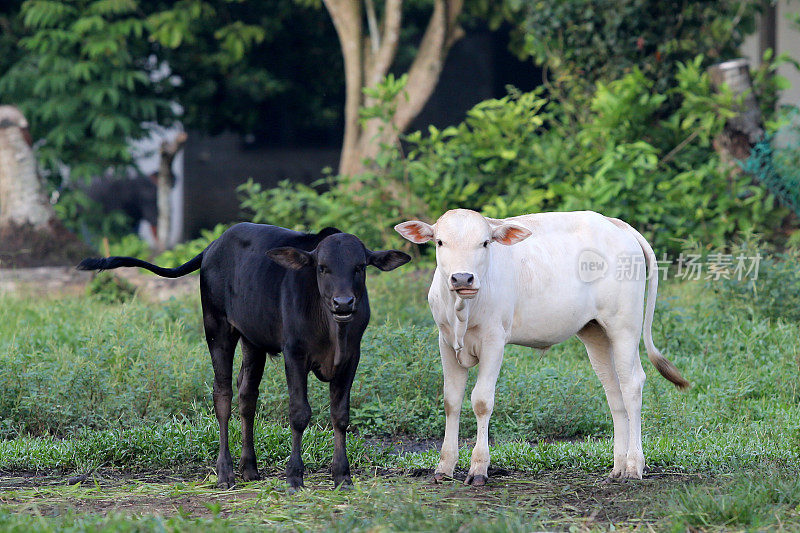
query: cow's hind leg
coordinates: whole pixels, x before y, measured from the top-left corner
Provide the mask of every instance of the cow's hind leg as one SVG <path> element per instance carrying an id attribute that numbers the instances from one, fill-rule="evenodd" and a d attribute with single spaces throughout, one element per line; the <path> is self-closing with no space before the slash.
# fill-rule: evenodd
<path id="1" fill-rule="evenodd" d="M 602 384 L 612 416 L 614 435 L 614 463 L 609 478 L 613 479 L 622 477 L 626 464 L 629 434 L 628 427 L 628 417 L 623 400 L 622 393 L 614 364 L 611 343 L 602 327 L 595 322 L 589 322 L 578 334 L 579 339 L 583 342 L 586 347 L 591 364 Z"/>
<path id="2" fill-rule="evenodd" d="M 448 345 L 440 334 L 439 341 L 440 353 L 442 362 L 444 387 L 445 432 L 440 455 L 440 461 L 437 466 L 433 478 L 435 482 L 440 482 L 446 477 L 452 477 L 458 458 L 458 441 L 460 414 L 469 370 L 461 366 L 456 357 L 455 351 Z"/>
<path id="3" fill-rule="evenodd" d="M 476 443 L 471 456 L 471 465 L 465 483 L 477 486 L 485 485 L 488 480 L 488 469 L 490 461 L 489 447 L 488 445 L 489 423 L 493 409 L 496 385 L 503 359 L 504 343 L 503 339 L 487 339 L 482 342 L 477 381 L 471 396 L 472 405 L 477 421 L 477 430 Z"/>
<path id="4" fill-rule="evenodd" d="M 614 366 L 618 377 L 624 405 L 628 420 L 628 440 L 625 467 L 621 477 L 631 479 L 641 479 L 645 465 L 641 439 L 641 418 L 642 392 L 645 380 L 645 374 L 641 364 L 638 348 L 640 335 L 640 331 L 633 328 L 621 328 L 607 331 L 612 346 Z"/>
<path id="5" fill-rule="evenodd" d="M 345 366 L 338 371 L 337 375 L 330 383 L 330 411 L 334 434 L 334 451 L 331 472 L 335 486 L 344 485 L 352 485 L 349 464 L 346 451 L 346 432 L 350 419 L 350 393 L 360 354 L 356 353 L 349 358 Z"/>
<path id="6" fill-rule="evenodd" d="M 305 364 L 305 358 L 302 352 L 290 347 L 284 350 L 284 358 L 289 400 L 289 416 L 292 435 L 292 448 L 290 457 L 287 463 L 286 471 L 287 483 L 294 489 L 303 487 L 304 465 L 302 459 L 302 437 L 311 417 L 311 410 L 307 395 L 307 385 L 308 371 Z"/>
<path id="7" fill-rule="evenodd" d="M 259 385 L 262 378 L 266 357 L 266 351 L 255 347 L 246 340 L 242 338 L 242 346 L 243 358 L 237 381 L 239 398 L 239 410 L 241 419 L 242 435 L 242 446 L 240 468 L 242 476 L 245 481 L 252 481 L 260 479 L 257 466 L 257 461 L 254 446 L 254 422 L 259 392 Z"/>
<path id="8" fill-rule="evenodd" d="M 229 449 L 228 436 L 228 427 L 231 413 L 232 389 L 232 370 L 235 348 L 239 338 L 239 334 L 227 321 L 224 317 L 216 316 L 212 313 L 204 312 L 204 326 L 214 371 L 213 397 L 215 414 L 218 421 L 220 434 L 219 443 L 219 452 L 217 462 L 217 483 L 220 488 L 230 488 L 235 484 L 235 480 L 232 460 Z"/>

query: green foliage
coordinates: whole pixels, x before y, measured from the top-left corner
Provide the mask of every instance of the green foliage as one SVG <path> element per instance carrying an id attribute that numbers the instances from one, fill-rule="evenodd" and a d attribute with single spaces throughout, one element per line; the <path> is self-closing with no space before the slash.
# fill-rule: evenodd
<path id="1" fill-rule="evenodd" d="M 112 240 L 138 238 L 130 233 L 132 222 L 124 212 L 117 210 L 106 212 L 101 204 L 91 199 L 83 190 L 66 188 L 58 194 L 58 200 L 54 205 L 55 212 L 66 228 L 75 234 L 80 235 L 96 249 L 101 249 L 102 243 L 102 238 L 108 238 Z"/>
<path id="2" fill-rule="evenodd" d="M 24 53 L 0 80 L 3 102 L 17 104 L 30 121 L 33 138 L 46 141 L 36 152 L 44 169 L 58 177 L 64 163 L 69 165 L 71 175 L 78 178 L 101 174 L 106 167 L 130 164 L 129 141 L 146 136 L 143 122 L 169 123 L 173 116 L 167 100 L 158 94 L 160 84 L 153 81 L 158 65 L 143 60 L 151 52 L 146 40 L 147 24 L 140 18 L 138 1 L 130 0 L 73 0 L 66 2 L 32 0 L 23 4 L 20 15 L 28 34 L 18 43 Z"/>
<path id="3" fill-rule="evenodd" d="M 654 81 L 656 92 L 668 91 L 679 64 L 688 62 L 700 54 L 704 57 L 704 65 L 737 57 L 742 40 L 755 29 L 755 15 L 762 4 L 760 0 L 721 0 L 713 2 L 690 0 L 675 4 L 652 0 L 570 0 L 552 2 L 507 0 L 501 9 L 507 21 L 515 27 L 515 48 L 522 57 L 529 56 L 552 72 L 548 75 L 555 87 L 561 87 L 564 95 L 577 100 L 592 93 L 592 85 L 598 81 L 612 81 L 638 70 Z"/>
<path id="4" fill-rule="evenodd" d="M 800 322 L 800 250 L 796 248 L 788 249 L 783 252 L 771 253 L 753 237 L 733 246 L 727 253 L 732 260 L 732 266 L 736 265 L 739 258 L 756 258 L 758 269 L 749 276 L 732 275 L 709 283 L 720 298 L 731 303 L 732 308 L 758 318 L 783 319 Z"/>
<path id="5" fill-rule="evenodd" d="M 93 428 L 126 427 L 148 421 L 162 421 L 172 416 L 188 413 L 194 400 L 204 402 L 211 385 L 206 381 L 209 369 L 196 303 L 172 301 L 158 306 L 149 306 L 135 299 L 121 305 L 104 303 L 101 298 L 85 298 L 38 302 L 5 299 L 0 314 L 0 374 L 0 431 L 4 437 L 25 433 L 65 435 L 81 427 Z"/>
<path id="6" fill-rule="evenodd" d="M 127 302 L 135 296 L 136 292 L 136 288 L 129 282 L 123 278 L 111 272 L 100 272 L 94 276 L 92 280 L 87 287 L 87 294 L 95 297 L 102 302 L 110 304 Z"/>
<path id="7" fill-rule="evenodd" d="M 667 508 L 673 524 L 673 531 L 721 526 L 727 529 L 745 526 L 750 530 L 768 530 L 774 527 L 776 517 L 800 509 L 800 482 L 794 473 L 769 468 L 765 471 L 738 476 L 727 482 L 727 486 L 717 487 L 691 487 L 677 492 L 669 502 Z"/>
<path id="8" fill-rule="evenodd" d="M 504 98 L 482 102 L 469 111 L 466 120 L 455 126 L 406 135 L 407 156 L 397 146 L 385 146 L 369 171 L 358 177 L 331 177 L 310 187 L 286 182 L 268 191 L 251 182 L 242 186 L 243 207 L 253 212 L 254 220 L 300 228 L 334 224 L 366 237 L 367 242 L 391 246 L 403 245 L 390 227 L 406 218 L 436 219 L 444 210 L 459 207 L 476 209 L 491 217 L 506 217 L 531 212 L 590 209 L 625 220 L 644 232 L 659 251 L 678 251 L 678 239 L 692 238 L 721 247 L 730 236 L 754 229 L 768 234 L 788 212 L 776 206 L 771 194 L 733 166 L 721 162 L 711 143 L 739 103 L 729 91 L 714 91 L 700 56 L 691 61 L 677 66 L 671 90 L 658 92 L 654 81 L 637 69 L 613 82 L 598 82 L 588 106 L 576 114 L 570 102 L 545 97 L 542 91 L 523 93 L 513 90 Z"/>
<path id="9" fill-rule="evenodd" d="M 120 238 L 110 242 L 109 247 L 109 256 L 123 256 L 134 257 L 145 260 L 149 259 L 151 255 L 151 249 L 147 242 L 136 235 L 132 234 L 127 234 Z"/>
<path id="10" fill-rule="evenodd" d="M 165 7 L 162 2 L 144 1 L 153 39 L 161 45 L 158 55 L 177 77 L 166 93 L 184 108 L 182 119 L 187 128 L 216 134 L 231 130 L 255 135 L 257 142 L 283 142 L 285 136 L 317 138 L 338 130 L 343 82 L 340 52 L 335 31 L 324 9 L 301 5 L 293 0 L 278 0 L 254 3 L 225 0 L 182 0 Z"/>
<path id="11" fill-rule="evenodd" d="M 108 167 L 124 167 L 130 164 L 129 141 L 145 137 L 151 124 L 168 125 L 178 117 L 186 127 L 216 134 L 224 129 L 259 134 L 259 140 L 275 141 L 275 118 L 287 123 L 290 115 L 297 135 L 317 138 L 339 130 L 338 121 L 342 90 L 330 88 L 342 85 L 341 58 L 334 30 L 324 10 L 299 6 L 292 0 L 248 4 L 226 0 L 182 0 L 174 3 L 151 0 L 71 0 L 63 2 L 36 0 L 21 2 L 14 0 L 0 16 L 0 91 L 2 102 L 20 106 L 30 122 L 33 139 L 45 141 L 36 153 L 55 189 L 61 185 L 66 164 L 73 181 L 102 174 Z"/>
<path id="12" fill-rule="evenodd" d="M 170 250 L 162 252 L 155 260 L 158 265 L 168 268 L 174 268 L 182 265 L 190 260 L 200 253 L 212 242 L 218 238 L 228 229 L 229 225 L 219 224 L 210 230 L 201 230 L 201 237 L 177 245 Z"/>

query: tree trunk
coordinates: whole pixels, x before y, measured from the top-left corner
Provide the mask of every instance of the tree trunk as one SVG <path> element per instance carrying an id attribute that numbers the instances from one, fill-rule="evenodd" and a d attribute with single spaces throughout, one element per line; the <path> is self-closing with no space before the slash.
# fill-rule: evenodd
<path id="1" fill-rule="evenodd" d="M 748 158 L 753 146 L 764 137 L 763 121 L 758 103 L 752 91 L 753 87 L 749 71 L 749 64 L 744 58 L 713 65 L 709 69 L 709 73 L 712 84 L 718 88 L 725 84 L 737 96 L 745 95 L 742 105 L 737 116 L 728 119 L 722 132 L 714 138 L 713 145 L 720 157 L 723 164 L 735 175 L 741 174 L 742 170 L 738 162 Z"/>
<path id="2" fill-rule="evenodd" d="M 55 217 L 53 209 L 46 197 L 36 166 L 36 161 L 31 145 L 27 120 L 15 106 L 0 106 L 0 227 L 21 226 L 29 225 L 36 229 L 47 229 Z"/>
<path id="3" fill-rule="evenodd" d="M 380 119 L 371 119 L 362 125 L 359 120 L 359 108 L 376 103 L 364 95 L 363 88 L 374 88 L 382 81 L 394 61 L 400 39 L 403 0 L 386 0 L 380 30 L 375 22 L 372 0 L 366 0 L 366 12 L 370 27 L 368 41 L 365 43 L 362 13 L 362 0 L 323 0 L 336 29 L 344 59 L 346 89 L 344 138 L 339 167 L 339 174 L 354 175 L 365 171 L 364 160 L 374 158 L 381 146 L 397 143 L 398 134 L 404 131 L 423 108 L 436 86 L 449 49 L 464 33 L 456 21 L 463 10 L 463 0 L 435 0 L 432 14 L 415 58 L 408 72 L 408 80 L 405 91 L 394 101 L 396 112 L 390 127 L 382 127 Z"/>
<path id="4" fill-rule="evenodd" d="M 171 246 L 172 221 L 172 212 L 170 198 L 175 182 L 175 176 L 172 170 L 172 164 L 175 157 L 187 140 L 186 132 L 180 132 L 172 143 L 165 141 L 160 146 L 160 160 L 157 178 L 157 206 L 158 210 L 157 229 L 157 251 L 161 252 Z"/>
<path id="5" fill-rule="evenodd" d="M 91 248 L 79 240 L 61 224 L 47 198 L 44 187 L 38 174 L 27 121 L 15 106 L 0 106 L 0 268 L 15 268 L 60 265 L 74 265 L 81 259 L 92 253 Z"/>

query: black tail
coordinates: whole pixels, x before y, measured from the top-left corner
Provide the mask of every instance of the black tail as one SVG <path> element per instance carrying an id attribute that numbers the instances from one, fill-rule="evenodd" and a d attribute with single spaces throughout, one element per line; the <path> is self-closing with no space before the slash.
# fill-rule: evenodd
<path id="1" fill-rule="evenodd" d="M 164 268 L 133 257 L 122 257 L 116 256 L 104 258 L 88 258 L 83 260 L 76 268 L 79 270 L 103 270 L 114 269 L 120 267 L 139 267 L 144 268 L 160 276 L 170 278 L 177 278 L 198 270 L 201 267 L 202 259 L 204 252 L 202 252 L 186 263 L 176 268 Z"/>

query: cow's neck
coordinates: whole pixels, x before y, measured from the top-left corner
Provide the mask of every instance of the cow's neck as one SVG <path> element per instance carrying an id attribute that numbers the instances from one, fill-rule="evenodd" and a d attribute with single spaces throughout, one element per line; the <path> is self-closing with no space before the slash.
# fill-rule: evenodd
<path id="1" fill-rule="evenodd" d="M 332 379 L 335 375 L 340 365 L 348 359 L 351 354 L 347 351 L 350 323 L 340 323 L 334 320 L 327 308 L 323 303 L 323 299 L 317 290 L 315 290 L 312 297 L 315 301 L 311 304 L 319 317 L 320 326 L 322 330 L 319 333 L 323 339 L 327 337 L 333 350 L 317 360 L 321 374 L 328 380 Z"/>
<path id="2" fill-rule="evenodd" d="M 469 321 L 469 315 L 473 301 L 463 299 L 457 295 L 454 295 L 453 309 L 454 311 L 454 321 L 452 329 L 453 333 L 452 345 L 456 353 L 457 359 L 463 364 L 466 362 L 462 360 L 462 354 L 464 351 L 465 340 L 464 340 Z"/>
<path id="3" fill-rule="evenodd" d="M 334 349 L 333 372 L 335 373 L 342 361 L 349 355 L 346 351 L 348 332 L 350 329 L 346 323 L 341 323 L 335 322 L 334 329 L 332 336 L 334 339 Z"/>

